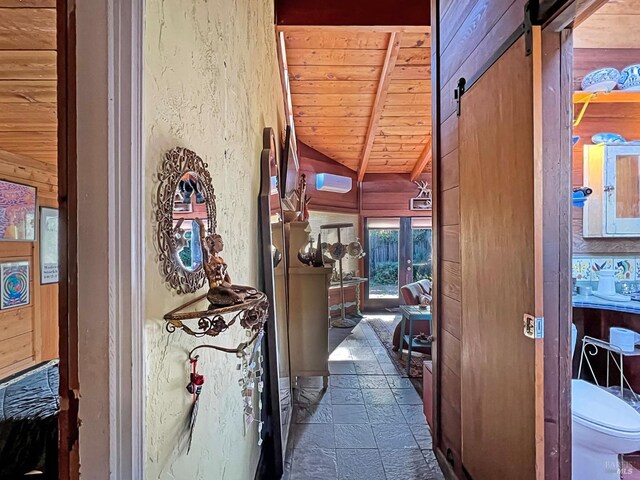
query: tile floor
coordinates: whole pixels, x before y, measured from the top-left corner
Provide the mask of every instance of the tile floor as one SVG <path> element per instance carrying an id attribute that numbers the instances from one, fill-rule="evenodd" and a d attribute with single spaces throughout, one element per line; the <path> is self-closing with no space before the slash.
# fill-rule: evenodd
<path id="1" fill-rule="evenodd" d="M 383 346 L 365 318 L 353 329 L 330 329 L 330 385 L 326 391 L 322 391 L 322 379 L 318 377 L 300 379 L 294 394 L 294 410 L 289 441 L 285 480 L 397 480 L 436 480 L 444 479 L 431 448 L 431 436 L 422 411 L 422 401 L 409 379 L 401 377 L 391 362 Z"/>

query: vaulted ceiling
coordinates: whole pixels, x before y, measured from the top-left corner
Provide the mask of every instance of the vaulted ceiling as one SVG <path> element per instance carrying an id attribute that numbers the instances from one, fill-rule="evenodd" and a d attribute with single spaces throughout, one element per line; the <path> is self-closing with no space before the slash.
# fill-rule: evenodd
<path id="1" fill-rule="evenodd" d="M 431 109 L 430 26 L 395 27 L 278 26 L 282 56 L 282 69 L 289 83 L 290 103 L 296 138 L 358 173 L 360 179 L 367 173 L 412 173 L 416 176 L 430 168 L 431 152 Z"/>

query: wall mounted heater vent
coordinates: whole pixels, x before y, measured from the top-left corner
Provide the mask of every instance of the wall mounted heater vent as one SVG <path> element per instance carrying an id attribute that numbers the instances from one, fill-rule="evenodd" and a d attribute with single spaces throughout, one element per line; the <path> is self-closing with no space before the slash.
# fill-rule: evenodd
<path id="1" fill-rule="evenodd" d="M 352 178 L 343 176 L 325 173 L 316 174 L 316 189 L 320 191 L 324 191 L 336 193 L 346 193 L 352 190 Z"/>

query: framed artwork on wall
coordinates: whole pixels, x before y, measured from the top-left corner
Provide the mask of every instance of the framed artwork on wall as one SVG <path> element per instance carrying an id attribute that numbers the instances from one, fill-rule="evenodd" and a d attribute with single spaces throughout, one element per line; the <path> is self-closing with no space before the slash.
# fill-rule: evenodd
<path id="1" fill-rule="evenodd" d="M 19 261 L 0 264 L 0 309 L 6 309 L 29 305 L 30 301 L 30 265 L 29 261 Z"/>
<path id="2" fill-rule="evenodd" d="M 36 188 L 30 186 L 12 182 L 0 180 L 0 241 L 35 241 L 36 207 Z"/>
<path id="3" fill-rule="evenodd" d="M 59 265 L 58 242 L 58 209 L 45 207 L 41 207 L 40 212 L 40 282 L 42 285 L 46 284 L 57 283 L 59 280 Z"/>

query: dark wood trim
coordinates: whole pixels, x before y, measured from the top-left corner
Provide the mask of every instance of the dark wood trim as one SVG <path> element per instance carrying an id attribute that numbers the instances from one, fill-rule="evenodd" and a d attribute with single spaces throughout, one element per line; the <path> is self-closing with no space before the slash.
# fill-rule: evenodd
<path id="1" fill-rule="evenodd" d="M 417 210 L 413 211 L 408 209 L 402 210 L 365 210 L 360 212 L 362 216 L 370 218 L 394 218 L 406 216 L 409 216 L 413 218 L 427 218 L 432 217 L 432 211 L 421 211 Z"/>
<path id="2" fill-rule="evenodd" d="M 570 27 L 574 28 L 584 21 L 602 6 L 609 0 L 558 0 L 554 2 L 541 0 L 538 3 L 536 18 L 536 23 L 550 29 L 550 31 L 559 32 L 566 28 Z"/>
<path id="3" fill-rule="evenodd" d="M 282 476 L 284 469 L 284 454 L 286 446 L 282 445 L 282 432 L 280 402 L 279 372 L 277 346 L 277 332 L 275 302 L 274 268 L 272 262 L 272 234 L 270 221 L 271 211 L 270 199 L 271 185 L 270 185 L 272 157 L 277 169 L 278 162 L 277 157 L 278 146 L 273 128 L 265 128 L 263 132 L 263 149 L 260 157 L 261 179 L 258 205 L 259 217 L 258 227 L 260 234 L 263 264 L 262 269 L 263 276 L 261 288 L 266 294 L 269 302 L 268 311 L 268 319 L 263 340 L 263 354 L 266 358 L 265 369 L 265 387 L 262 394 L 263 410 L 262 414 L 266 431 L 262 433 L 265 437 L 262 450 L 269 453 L 265 456 L 261 455 L 260 459 L 267 462 L 259 465 L 257 471 L 265 475 L 257 478 L 278 478 Z M 284 232 L 284 225 L 281 225 L 283 242 L 285 237 Z M 279 194 L 276 199 L 280 201 Z"/>
<path id="4" fill-rule="evenodd" d="M 348 207 L 343 207 L 339 206 L 331 207 L 324 205 L 317 206 L 313 205 L 309 210 L 317 212 L 334 213 L 354 214 L 358 215 L 359 211 Z"/>
<path id="5" fill-rule="evenodd" d="M 281 25 L 335 25 L 339 26 L 348 25 L 370 26 L 375 25 L 400 25 L 404 26 L 421 25 L 428 25 L 428 19 L 430 18 L 429 3 L 422 0 L 404 0 L 400 9 L 395 3 L 382 0 L 327 0 L 320 2 L 307 2 L 296 0 L 278 0 L 275 2 L 276 8 L 276 24 Z"/>
<path id="6" fill-rule="evenodd" d="M 573 108 L 572 103 L 573 77 L 572 45 L 570 31 L 556 32 L 551 28 L 542 30 L 541 85 L 535 86 L 542 97 L 542 142 L 544 146 L 542 160 L 542 194 L 544 201 L 542 220 L 543 267 L 542 296 L 545 320 L 543 377 L 544 407 L 544 452 L 540 452 L 544 459 L 545 478 L 551 480 L 571 480 L 571 328 L 571 223 L 572 145 L 571 141 Z"/>
<path id="7" fill-rule="evenodd" d="M 75 0 L 57 0 L 57 71 L 58 87 L 57 91 L 58 117 L 58 167 L 60 266 L 59 299 L 59 324 L 60 386 L 61 408 L 59 416 L 59 479 L 79 480 L 79 424 L 78 413 L 80 392 L 78 370 L 78 353 L 77 242 L 77 188 L 76 127 L 76 64 L 75 59 L 76 43 L 76 13 Z"/>
<path id="8" fill-rule="evenodd" d="M 440 366 L 439 354 L 442 329 L 440 318 L 440 302 L 439 267 L 442 256 L 442 248 L 440 244 L 439 222 L 440 218 L 440 197 L 439 190 L 441 130 L 441 78 L 439 56 L 441 44 L 440 39 L 440 0 L 431 0 L 431 36 L 432 110 L 432 199 L 433 203 L 432 210 L 432 331 L 435 338 L 431 348 L 433 381 L 432 396 L 433 419 L 432 434 L 432 444 L 438 461 L 448 478 L 455 478 L 455 474 L 448 461 L 446 453 L 442 451 L 442 440 L 440 424 L 441 420 L 441 409 L 440 400 L 442 393 L 442 374 Z"/>
<path id="9" fill-rule="evenodd" d="M 571 264 L 572 248 L 572 214 L 571 199 L 572 171 L 572 129 L 573 107 L 573 54 L 572 31 L 565 28 L 559 35 L 560 72 L 559 77 L 561 96 L 557 112 L 560 117 L 560 153 L 558 157 L 564 161 L 560 164 L 560 198 L 559 232 L 559 276 L 558 338 L 557 345 L 559 362 L 558 383 L 558 391 L 567 393 L 559 396 L 557 409 L 559 480 L 567 480 L 571 479 L 572 437 L 571 393 L 572 363 L 571 332 L 572 308 L 571 285 L 572 268 Z M 542 33 L 547 36 L 552 33 Z"/>

